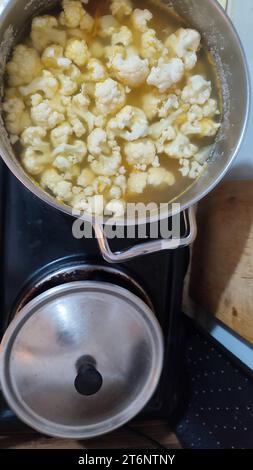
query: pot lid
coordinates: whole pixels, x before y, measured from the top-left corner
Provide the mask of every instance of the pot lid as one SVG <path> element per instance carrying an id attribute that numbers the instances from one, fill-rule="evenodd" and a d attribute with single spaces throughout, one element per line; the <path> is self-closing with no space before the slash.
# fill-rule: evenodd
<path id="1" fill-rule="evenodd" d="M 1 385 L 6 398 L 13 411 L 27 424 L 45 434 L 62 437 L 81 438 L 96 436 L 110 431 L 122 425 L 136 415 L 152 396 L 158 383 L 162 367 L 163 355 L 163 342 L 160 327 L 152 311 L 143 301 L 127 290 L 113 284 L 84 281 L 66 284 L 46 291 L 28 304 L 18 314 L 7 330 L 2 343 L 1 374 Z"/>

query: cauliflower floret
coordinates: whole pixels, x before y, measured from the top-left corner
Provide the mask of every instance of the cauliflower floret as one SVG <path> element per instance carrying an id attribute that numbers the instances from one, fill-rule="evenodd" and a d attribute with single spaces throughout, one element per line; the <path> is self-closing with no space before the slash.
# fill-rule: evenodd
<path id="1" fill-rule="evenodd" d="M 6 114 L 5 116 L 5 120 L 7 131 L 14 135 L 19 136 L 23 132 L 25 128 L 30 126 L 31 120 L 28 112 L 26 111 L 24 101 L 19 98 L 14 97 L 7 100 L 3 103 L 3 109 Z"/>
<path id="2" fill-rule="evenodd" d="M 33 122 L 37 125 L 42 127 L 46 129 L 52 129 L 65 120 L 65 116 L 61 113 L 53 108 L 53 107 L 49 100 L 43 100 L 41 96 L 41 100 L 36 102 L 31 109 L 31 117 Z"/>
<path id="3" fill-rule="evenodd" d="M 181 132 L 185 135 L 195 135 L 201 138 L 204 137 L 211 137 L 216 135 L 218 130 L 220 126 L 220 124 L 216 123 L 211 119 L 207 118 L 205 118 L 200 121 L 196 121 L 192 123 L 191 122 L 187 122 L 182 125 L 180 129 Z"/>
<path id="4" fill-rule="evenodd" d="M 142 139 L 137 141 L 125 144 L 124 149 L 126 156 L 127 163 L 130 165 L 138 165 L 136 166 L 142 165 L 144 172 L 149 164 L 150 166 L 154 161 L 156 157 L 156 148 L 154 142 L 150 139 Z"/>
<path id="5" fill-rule="evenodd" d="M 142 194 L 144 191 L 147 185 L 148 175 L 148 173 L 144 172 L 133 172 L 135 173 L 131 173 L 128 179 L 127 184 L 127 189 L 130 194 Z"/>
<path id="6" fill-rule="evenodd" d="M 97 195 L 97 193 L 102 194 L 111 186 L 111 180 L 109 177 L 105 176 L 99 176 L 93 181 L 93 185 L 94 191 Z"/>
<path id="7" fill-rule="evenodd" d="M 53 46 L 48 46 L 44 51 L 41 58 L 42 62 L 45 67 L 54 68 L 66 69 L 69 68 L 72 62 L 68 58 L 64 57 L 64 52 L 63 47 L 62 47 L 58 45 L 51 45 Z"/>
<path id="8" fill-rule="evenodd" d="M 60 90 L 60 94 L 66 96 L 72 96 L 78 89 L 78 84 L 70 78 L 70 77 L 63 74 L 58 74 L 58 79 L 60 82 L 61 86 Z"/>
<path id="9" fill-rule="evenodd" d="M 174 94 L 169 94 L 165 99 L 160 109 L 158 114 L 160 118 L 165 118 L 169 115 L 170 111 L 179 109 L 179 101 L 178 97 Z"/>
<path id="10" fill-rule="evenodd" d="M 137 9 L 134 10 L 131 16 L 131 21 L 135 29 L 137 29 L 139 31 L 144 32 L 148 29 L 148 25 L 146 24 L 152 20 L 153 16 L 153 15 L 150 11 L 146 9 L 142 10 L 137 8 Z"/>
<path id="11" fill-rule="evenodd" d="M 133 8 L 131 0 L 111 0 L 111 4 L 110 7 L 113 17 L 114 15 L 117 19 L 122 20 L 124 16 L 128 16 L 132 14 Z"/>
<path id="12" fill-rule="evenodd" d="M 63 47 L 65 46 L 67 35 L 65 31 L 57 29 L 58 25 L 58 20 L 52 16 L 46 15 L 39 17 L 35 17 L 32 22 L 32 27 L 31 36 L 32 42 L 35 48 L 40 52 L 50 45 L 54 44 L 58 44 Z"/>
<path id="13" fill-rule="evenodd" d="M 145 113 L 149 120 L 153 120 L 157 116 L 164 118 L 169 115 L 170 111 L 175 110 L 179 108 L 179 102 L 178 98 L 175 94 L 163 95 L 156 92 L 150 92 L 143 95 L 142 100 L 142 106 Z"/>
<path id="14" fill-rule="evenodd" d="M 85 168 L 81 173 L 79 177 L 78 176 L 77 184 L 85 188 L 88 186 L 92 185 L 95 179 L 95 175 L 89 168 Z"/>
<path id="15" fill-rule="evenodd" d="M 212 89 L 210 81 L 206 81 L 201 75 L 194 75 L 189 78 L 185 87 L 182 92 L 181 97 L 183 101 L 192 105 L 196 104 L 201 105 L 205 104 L 210 98 Z"/>
<path id="16" fill-rule="evenodd" d="M 67 169 L 70 167 L 83 161 L 87 153 L 87 146 L 83 141 L 75 140 L 73 144 L 61 144 L 53 151 L 52 156 L 55 157 L 54 166 L 60 169 Z"/>
<path id="17" fill-rule="evenodd" d="M 127 185 L 127 180 L 125 175 L 123 174 L 118 174 L 113 180 L 113 185 L 120 188 L 122 194 L 124 195 L 126 193 Z M 117 198 L 114 193 L 114 195 L 111 197 Z"/>
<path id="18" fill-rule="evenodd" d="M 122 195 L 122 191 L 120 187 L 115 185 L 110 188 L 109 194 L 112 199 L 120 199 Z"/>
<path id="19" fill-rule="evenodd" d="M 93 158 L 90 165 L 93 172 L 98 175 L 107 176 L 112 176 L 116 175 L 118 171 L 121 164 L 122 159 L 119 151 L 117 150 L 112 150 L 112 154 L 108 156 L 104 155 L 100 155 L 99 159 L 95 160 L 93 156 Z"/>
<path id="20" fill-rule="evenodd" d="M 119 30 L 120 26 L 119 22 L 111 15 L 107 15 L 100 17 L 98 20 L 98 24 L 97 26 L 98 30 L 97 35 L 103 38 L 110 37 L 115 33 L 115 32 Z"/>
<path id="21" fill-rule="evenodd" d="M 126 205 L 125 201 L 123 200 L 117 199 L 113 199 L 105 205 L 105 215 L 111 215 L 116 218 L 118 218 L 124 216 Z"/>
<path id="22" fill-rule="evenodd" d="M 48 164 L 51 163 L 51 158 L 50 153 L 45 153 L 30 146 L 30 147 L 26 148 L 21 157 L 21 160 L 25 169 L 26 169 L 28 173 L 34 176 L 40 175 L 45 169 Z"/>
<path id="23" fill-rule="evenodd" d="M 221 114 L 220 113 L 218 109 L 217 101 L 213 99 L 209 99 L 204 106 L 194 105 L 191 106 L 187 114 L 188 121 L 192 123 L 193 122 L 198 121 L 204 118 L 212 118 L 217 115 Z"/>
<path id="24" fill-rule="evenodd" d="M 96 108 L 99 114 L 106 115 L 111 114 L 116 112 L 120 109 L 125 105 L 126 97 L 124 87 L 114 80 L 110 78 L 101 83 L 97 83 L 95 89 Z"/>
<path id="25" fill-rule="evenodd" d="M 142 58 L 147 59 L 148 59 L 150 65 L 155 65 L 158 59 L 162 56 L 167 56 L 168 54 L 168 49 L 164 47 L 164 45 L 156 36 L 156 31 L 153 29 L 148 29 L 147 31 L 143 33 L 141 37 L 141 41 L 140 54 Z"/>
<path id="26" fill-rule="evenodd" d="M 29 84 L 27 86 L 19 87 L 19 90 L 22 96 L 26 96 L 35 94 L 39 91 L 43 92 L 46 98 L 53 98 L 55 95 L 59 87 L 58 81 L 57 80 L 52 73 L 46 70 L 43 70 L 42 74 L 40 77 L 36 78 Z"/>
<path id="27" fill-rule="evenodd" d="M 179 163 L 180 163 L 181 167 L 179 170 L 183 176 L 184 177 L 188 177 L 192 179 L 196 179 L 203 171 L 206 165 L 207 164 L 202 165 L 198 162 L 194 160 L 192 161 L 188 159 L 181 159 Z"/>
<path id="28" fill-rule="evenodd" d="M 47 134 L 47 131 L 43 128 L 39 126 L 35 126 L 37 127 L 29 127 L 22 133 L 21 137 L 21 141 L 22 145 L 27 147 L 31 146 L 35 151 L 37 151 L 48 154 L 50 151 L 50 144 L 47 142 L 43 141 L 43 138 L 45 138 Z"/>
<path id="29" fill-rule="evenodd" d="M 105 153 L 108 154 L 112 148 L 113 147 L 118 144 L 115 142 L 112 143 L 114 144 L 110 147 L 108 143 L 107 134 L 104 130 L 100 128 L 95 128 L 88 137 L 87 143 L 88 145 L 88 149 L 91 154 L 95 156 L 98 156 Z"/>
<path id="30" fill-rule="evenodd" d="M 192 144 L 191 143 L 187 136 L 183 135 L 182 133 L 178 133 L 176 139 L 175 137 L 174 141 L 164 146 L 164 151 L 169 157 L 179 159 L 184 158 L 186 159 L 191 158 L 197 153 L 198 149 L 198 147 Z"/>
<path id="31" fill-rule="evenodd" d="M 89 52 L 88 47 L 86 41 L 73 38 L 72 38 L 67 41 L 67 43 L 65 51 L 65 56 L 70 60 L 80 67 L 85 65 L 88 61 L 89 57 Z"/>
<path id="32" fill-rule="evenodd" d="M 175 55 L 184 61 L 185 66 L 186 70 L 190 70 L 194 68 L 197 62 L 197 52 L 200 46 L 201 36 L 198 31 L 191 29 L 187 29 L 181 28 L 175 33 L 168 37 L 165 44 Z"/>
<path id="33" fill-rule="evenodd" d="M 86 76 L 86 79 L 93 82 L 97 82 L 104 81 L 107 77 L 106 69 L 102 62 L 96 59 L 92 58 L 93 59 L 90 59 L 87 65 L 87 68 L 88 72 Z"/>
<path id="34" fill-rule="evenodd" d="M 176 180 L 174 175 L 170 172 L 165 169 L 160 167 L 161 168 L 153 168 L 149 169 L 148 173 L 147 184 L 152 186 L 157 187 L 164 185 L 168 185 L 170 186 L 174 185 Z"/>
<path id="35" fill-rule="evenodd" d="M 157 153 L 160 154 L 165 152 L 165 145 L 172 141 L 172 140 L 176 138 L 176 132 L 174 128 L 170 125 L 170 121 L 167 117 L 167 119 L 163 119 L 158 122 L 151 125 L 150 128 L 149 133 L 151 137 L 155 140 L 156 150 L 157 148 Z"/>
<path id="36" fill-rule="evenodd" d="M 102 59 L 104 55 L 104 51 L 105 49 L 103 45 L 99 40 L 95 40 L 89 45 L 89 49 L 91 56 L 97 59 Z"/>
<path id="37" fill-rule="evenodd" d="M 58 199 L 65 202 L 69 203 L 73 196 L 72 187 L 73 189 L 72 183 L 64 180 L 62 176 L 54 169 L 48 169 L 42 174 L 41 179 L 41 186 L 46 189 L 49 189 L 54 195 Z"/>
<path id="38" fill-rule="evenodd" d="M 119 31 L 112 34 L 111 40 L 111 44 L 114 46 L 120 44 L 126 47 L 130 45 L 132 43 L 133 39 L 133 35 L 130 29 L 126 26 L 121 26 Z"/>
<path id="39" fill-rule="evenodd" d="M 71 0 L 63 0 L 62 5 L 64 11 L 60 15 L 59 20 L 61 25 L 66 26 L 69 28 L 74 29 L 80 27 L 80 29 L 88 32 L 89 33 L 91 32 L 94 26 L 94 20 L 84 9 L 81 1 Z"/>
<path id="40" fill-rule="evenodd" d="M 16 46 L 13 53 L 11 61 L 6 65 L 6 69 L 8 73 L 8 81 L 11 86 L 17 86 L 26 85 L 30 83 L 33 79 L 37 77 L 41 74 L 42 68 L 40 58 L 36 50 L 21 44 Z"/>
<path id="41" fill-rule="evenodd" d="M 163 93 L 169 89 L 173 85 L 178 82 L 183 78 L 184 72 L 184 65 L 181 59 L 175 58 L 166 63 L 163 59 L 159 59 L 157 67 L 153 67 L 147 79 L 147 83 L 154 86 L 158 88 L 159 92 Z"/>
<path id="42" fill-rule="evenodd" d="M 69 123 L 65 122 L 51 131 L 50 137 L 52 145 L 56 148 L 57 147 L 62 144 L 67 144 L 70 136 L 74 133 L 73 132 L 72 128 Z"/>
<path id="43" fill-rule="evenodd" d="M 112 57 L 109 66 L 115 75 L 117 79 L 125 85 L 132 87 L 137 87 L 144 83 L 150 71 L 149 68 L 149 63 L 147 59 L 142 59 L 136 54 L 132 54 L 125 58 L 123 58 L 122 54 L 117 54 Z"/>
<path id="44" fill-rule="evenodd" d="M 89 132 L 92 132 L 96 124 L 98 118 L 91 113 L 88 109 L 90 103 L 90 99 L 82 93 L 76 95 L 71 99 L 71 103 L 67 109 L 67 114 L 71 125 L 75 133 L 83 134 L 84 135 L 88 129 Z"/>
<path id="45" fill-rule="evenodd" d="M 145 113 L 140 109 L 136 107 L 130 106 L 125 106 L 115 117 L 108 122 L 108 132 L 113 136 L 118 136 L 126 140 L 131 142 L 138 139 L 142 137 L 146 137 L 148 133 L 149 129 L 148 122 Z"/>

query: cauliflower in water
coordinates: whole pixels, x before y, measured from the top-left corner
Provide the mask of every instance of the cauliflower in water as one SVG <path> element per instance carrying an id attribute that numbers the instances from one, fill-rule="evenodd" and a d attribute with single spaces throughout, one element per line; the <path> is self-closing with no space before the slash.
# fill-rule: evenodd
<path id="1" fill-rule="evenodd" d="M 111 15 L 107 15 L 100 17 L 97 22 L 98 24 L 97 23 L 98 36 L 102 37 L 103 38 L 111 37 L 114 33 L 120 29 L 120 23 Z"/>
<path id="2" fill-rule="evenodd" d="M 150 139 L 142 139 L 137 141 L 128 143 L 124 145 L 124 150 L 126 157 L 127 163 L 132 166 L 134 166 L 138 169 L 142 169 L 145 171 L 148 165 L 152 165 L 156 158 L 156 150 L 155 143 Z"/>
<path id="3" fill-rule="evenodd" d="M 143 33 L 141 37 L 141 41 L 140 54 L 142 58 L 147 59 L 148 59 L 150 65 L 152 66 L 156 65 L 157 61 L 162 57 L 164 57 L 168 56 L 168 49 L 164 47 L 163 43 L 158 39 L 156 35 L 156 31 L 152 29 L 147 29 L 147 31 Z"/>
<path id="4" fill-rule="evenodd" d="M 88 186 L 91 186 L 94 181 L 96 176 L 95 175 L 89 168 L 84 168 L 86 169 L 83 169 L 80 175 L 77 180 L 77 184 L 85 188 Z"/>
<path id="5" fill-rule="evenodd" d="M 189 138 L 181 133 L 178 133 L 175 139 L 170 143 L 165 145 L 164 147 L 164 151 L 169 157 L 179 159 L 183 158 L 186 159 L 191 158 L 197 153 L 198 149 L 198 147 L 190 142 Z"/>
<path id="6" fill-rule="evenodd" d="M 169 115 L 170 111 L 177 110 L 179 107 L 179 99 L 175 94 L 163 95 L 157 92 L 150 92 L 143 95 L 142 100 L 142 106 L 145 113 L 149 120 L 151 121 L 158 116 L 161 118 L 165 118 Z"/>
<path id="7" fill-rule="evenodd" d="M 114 46 L 119 44 L 122 45 L 126 47 L 130 45 L 132 43 L 133 39 L 133 35 L 130 29 L 126 26 L 121 26 L 118 32 L 113 33 L 111 39 L 111 44 Z"/>
<path id="8" fill-rule="evenodd" d="M 32 27 L 31 36 L 32 42 L 35 48 L 40 52 L 44 50 L 48 46 L 52 44 L 58 44 L 63 47 L 65 47 L 67 36 L 66 32 L 62 30 L 58 29 L 58 22 L 57 17 L 46 15 L 39 17 L 35 17 L 32 22 Z"/>
<path id="9" fill-rule="evenodd" d="M 55 148 L 62 144 L 67 144 L 69 140 L 69 137 L 73 135 L 73 130 L 69 123 L 68 122 L 64 122 L 64 123 L 54 128 L 51 132 L 50 136 L 51 142 L 54 148 Z"/>
<path id="10" fill-rule="evenodd" d="M 133 12 L 131 16 L 131 21 L 135 29 L 141 32 L 145 32 L 148 28 L 148 22 L 152 21 L 153 15 L 150 11 L 146 9 L 142 10 L 137 8 Z"/>
<path id="11" fill-rule="evenodd" d="M 176 181 L 175 176 L 164 168 L 160 167 L 161 168 L 150 168 L 148 171 L 147 184 L 152 186 L 157 187 L 164 185 L 172 186 L 174 185 Z"/>
<path id="12" fill-rule="evenodd" d="M 116 175 L 120 167 L 122 160 L 122 158 L 119 151 L 117 150 L 112 150 L 111 156 L 101 155 L 99 157 L 97 161 L 93 156 L 90 166 L 93 172 L 97 175 L 108 176 L 112 176 Z"/>
<path id="13" fill-rule="evenodd" d="M 105 215 L 112 215 L 112 217 L 119 218 L 124 216 L 125 211 L 126 207 L 126 202 L 123 200 L 117 199 L 113 199 L 105 205 Z"/>
<path id="14" fill-rule="evenodd" d="M 148 59 L 142 59 L 136 54 L 132 54 L 125 58 L 124 59 L 122 54 L 116 54 L 112 59 L 109 64 L 110 68 L 113 72 L 118 80 L 125 85 L 132 87 L 137 87 L 144 83 L 150 72 Z"/>
<path id="15" fill-rule="evenodd" d="M 34 176 L 37 176 L 41 174 L 45 169 L 52 161 L 52 159 L 50 153 L 44 153 L 41 151 L 37 150 L 32 147 L 27 147 L 23 153 L 21 157 L 21 160 L 24 167 L 28 173 Z"/>
<path id="16" fill-rule="evenodd" d="M 65 181 L 61 175 L 56 170 L 52 168 L 44 171 L 42 175 L 40 180 L 42 187 L 49 190 L 59 200 L 64 202 L 69 203 L 73 197 L 73 194 L 72 190 L 73 186 L 71 182 Z"/>
<path id="17" fill-rule="evenodd" d="M 93 30 L 94 24 L 94 20 L 83 7 L 82 1 L 72 0 L 63 0 L 62 5 L 64 11 L 60 15 L 59 20 L 61 25 L 68 27 L 66 28 L 74 29 L 79 27 L 80 29 L 88 32 L 89 34 Z"/>
<path id="18" fill-rule="evenodd" d="M 103 115 L 106 115 L 115 113 L 125 105 L 126 97 L 125 91 L 123 86 L 116 81 L 108 77 L 104 82 L 96 84 L 95 91 L 96 108 L 98 112 Z"/>
<path id="19" fill-rule="evenodd" d="M 23 132 L 25 128 L 30 126 L 31 120 L 28 112 L 26 111 L 24 101 L 19 98 L 10 98 L 3 103 L 3 109 L 5 113 L 5 119 L 6 127 L 9 133 L 15 136 L 19 136 Z"/>
<path id="20" fill-rule="evenodd" d="M 105 81 L 107 77 L 107 74 L 106 69 L 102 62 L 94 58 L 93 58 L 88 61 L 87 68 L 88 72 L 86 76 L 86 80 L 93 82 L 98 82 Z"/>
<path id="21" fill-rule="evenodd" d="M 44 93 L 45 97 L 48 98 L 53 98 L 55 95 L 59 87 L 58 81 L 57 80 L 51 72 L 46 70 L 43 70 L 42 74 L 40 77 L 36 78 L 30 83 L 26 86 L 19 87 L 20 94 L 25 97 L 29 95 L 33 95 L 40 91 L 40 92 Z"/>
<path id="22" fill-rule="evenodd" d="M 107 129 L 112 138 L 116 136 L 120 137 L 125 140 L 130 141 L 130 142 L 138 139 L 142 137 L 147 137 L 149 130 L 148 122 L 145 113 L 139 108 L 127 105 L 117 115 L 108 122 L 108 127 Z"/>
<path id="23" fill-rule="evenodd" d="M 195 75 L 188 78 L 187 84 L 184 88 L 182 92 L 181 98 L 184 102 L 189 103 L 192 105 L 196 104 L 201 105 L 205 104 L 210 98 L 212 89 L 210 81 L 206 81 L 201 75 Z"/>
<path id="24" fill-rule="evenodd" d="M 148 173 L 135 171 L 137 172 L 135 172 L 131 173 L 128 179 L 127 184 L 127 189 L 130 194 L 142 194 L 144 191 L 147 185 L 148 175 Z"/>
<path id="25" fill-rule="evenodd" d="M 68 69 L 70 66 L 72 62 L 68 58 L 64 57 L 64 48 L 58 45 L 51 45 L 46 48 L 43 53 L 41 59 L 42 62 L 45 67 L 51 68 Z"/>
<path id="26" fill-rule="evenodd" d="M 125 16 L 128 16 L 132 14 L 133 8 L 131 0 L 111 0 L 111 3 L 110 8 L 113 16 L 115 16 L 118 20 L 122 20 Z"/>
<path id="27" fill-rule="evenodd" d="M 166 63 L 163 59 L 159 59 L 157 66 L 152 68 L 147 80 L 148 85 L 152 85 L 158 88 L 159 92 L 163 93 L 167 91 L 173 85 L 178 82 L 183 78 L 184 72 L 184 65 L 181 59 L 175 58 Z"/>
<path id="28" fill-rule="evenodd" d="M 21 44 L 15 47 L 10 63 L 9 61 L 7 64 L 6 69 L 8 73 L 8 81 L 10 85 L 14 87 L 24 85 L 28 85 L 35 78 L 41 75 L 42 70 L 42 66 L 40 58 L 38 53 L 36 50 L 25 45 Z"/>
<path id="29" fill-rule="evenodd" d="M 32 105 L 31 110 L 31 118 L 33 123 L 46 129 L 52 129 L 65 120 L 65 116 L 61 113 L 54 109 L 52 105 L 49 100 L 43 100 L 39 94 L 37 97 L 37 101 Z"/>
<path id="30" fill-rule="evenodd" d="M 80 67 L 85 65 L 88 61 L 89 57 L 89 52 L 87 44 L 84 40 L 81 40 L 73 38 L 67 41 L 65 52 L 65 56 L 70 60 Z"/>
<path id="31" fill-rule="evenodd" d="M 180 28 L 176 33 L 169 36 L 165 43 L 166 47 L 170 50 L 178 57 L 183 60 L 186 70 L 192 70 L 195 66 L 197 62 L 197 52 L 200 46 L 201 36 L 198 31 L 192 29 L 188 29 Z"/>

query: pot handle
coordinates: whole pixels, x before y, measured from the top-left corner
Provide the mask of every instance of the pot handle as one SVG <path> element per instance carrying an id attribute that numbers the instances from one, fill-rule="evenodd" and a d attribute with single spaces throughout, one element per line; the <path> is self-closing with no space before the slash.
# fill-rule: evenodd
<path id="1" fill-rule="evenodd" d="M 162 239 L 158 239 L 137 245 L 122 251 L 112 252 L 110 248 L 109 243 L 102 224 L 95 224 L 93 226 L 102 256 L 109 263 L 116 263 L 128 261 L 135 258 L 164 250 L 173 250 L 179 248 L 187 247 L 195 241 L 197 234 L 197 228 L 195 212 L 195 208 L 193 206 L 183 213 L 186 229 L 186 235 L 180 238 Z"/>

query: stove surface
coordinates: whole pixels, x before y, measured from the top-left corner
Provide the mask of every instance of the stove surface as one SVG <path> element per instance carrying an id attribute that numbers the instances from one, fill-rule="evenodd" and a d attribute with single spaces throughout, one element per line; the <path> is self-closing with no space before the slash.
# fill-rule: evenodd
<path id="1" fill-rule="evenodd" d="M 0 278 L 0 331 L 1 337 L 23 298 L 28 299 L 34 295 L 40 293 L 43 288 L 53 287 L 58 280 L 50 281 L 32 294 L 34 287 L 47 275 L 51 280 L 51 273 L 67 266 L 78 264 L 98 266 L 103 269 L 110 266 L 101 258 L 96 239 L 85 239 L 77 240 L 72 235 L 73 218 L 63 214 L 48 206 L 28 192 L 10 173 L 0 160 L 0 186 L 1 190 L 0 209 L 0 254 L 2 260 Z M 145 410 L 144 415 L 148 417 L 169 416 L 174 410 L 178 401 L 177 380 L 179 368 L 180 326 L 182 291 L 183 281 L 188 262 L 188 249 L 181 249 L 173 252 L 163 252 L 137 259 L 112 268 L 124 274 L 125 278 L 130 280 L 129 287 L 131 291 L 131 282 L 139 286 L 146 293 L 154 307 L 155 312 L 163 330 L 166 348 L 163 374 L 157 392 Z M 10 429 L 16 429 L 14 417 L 3 402 L 0 406 L 0 432 Z M 112 247 L 117 250 L 119 243 L 128 246 L 131 241 L 113 240 Z M 95 278 L 99 281 L 101 277 L 99 273 Z M 62 282 L 68 282 L 70 278 L 66 277 Z"/>

